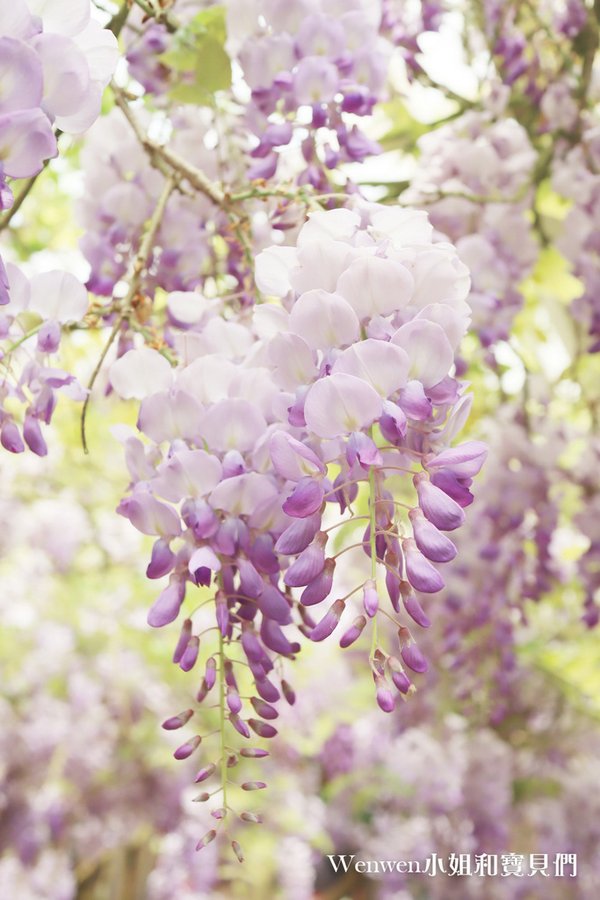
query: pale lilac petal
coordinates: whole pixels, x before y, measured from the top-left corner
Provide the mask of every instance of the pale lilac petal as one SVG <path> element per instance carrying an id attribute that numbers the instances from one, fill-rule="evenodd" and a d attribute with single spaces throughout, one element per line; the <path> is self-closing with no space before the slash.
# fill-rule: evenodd
<path id="1" fill-rule="evenodd" d="M 43 92 L 43 78 L 42 67 L 38 55 L 29 45 L 10 37 L 0 37 L 0 113 L 10 112 L 38 107 L 41 103 Z"/>
<path id="2" fill-rule="evenodd" d="M 151 439 L 159 443 L 166 440 L 171 441 L 176 438 L 191 439 L 198 437 L 203 413 L 202 407 L 192 396 L 181 390 L 156 392 L 142 401 L 138 418 L 138 428 Z"/>
<path id="3" fill-rule="evenodd" d="M 204 415 L 200 432 L 207 442 L 210 448 L 222 452 L 235 449 L 242 453 L 253 449 L 266 428 L 266 422 L 260 411 L 251 403 L 244 399 L 232 398 L 220 401 L 210 408 Z"/>
<path id="4" fill-rule="evenodd" d="M 341 347 L 349 345 L 358 339 L 360 334 L 360 326 L 357 316 L 348 303 L 338 294 L 318 289 L 308 291 L 300 296 L 291 310 L 289 321 L 289 328 L 291 332 L 298 335 L 313 349 L 327 350 L 331 347 Z"/>
<path id="5" fill-rule="evenodd" d="M 415 319 L 404 325 L 396 331 L 392 338 L 392 343 L 401 346 L 407 352 L 410 362 L 410 377 L 419 381 L 427 388 L 440 382 L 448 373 L 454 361 L 454 354 L 451 346 L 444 332 L 440 326 L 427 320 Z"/>
<path id="6" fill-rule="evenodd" d="M 44 25 L 44 31 L 71 36 L 76 35 L 84 29 L 90 20 L 90 5 L 89 0 L 27 0 L 27 5 L 32 13 L 41 17 Z"/>
<path id="7" fill-rule="evenodd" d="M 202 450 L 182 450 L 175 453 L 160 467 L 158 476 L 152 480 L 152 489 L 156 494 L 176 503 L 185 497 L 202 497 L 214 489 L 221 480 L 222 468 L 220 461 L 215 457 Z"/>
<path id="8" fill-rule="evenodd" d="M 221 571 L 221 563 L 218 557 L 210 547 L 206 546 L 195 550 L 190 559 L 188 565 L 188 569 L 191 574 L 196 577 L 196 573 L 201 569 L 208 569 L 215 573 Z"/>
<path id="9" fill-rule="evenodd" d="M 457 477 L 473 477 L 478 474 L 485 461 L 488 451 L 487 445 L 480 441 L 467 441 L 454 448 L 448 448 L 427 461 L 427 469 L 449 468 Z"/>
<path id="10" fill-rule="evenodd" d="M 277 496 L 277 490 L 268 476 L 252 472 L 227 479 L 217 486 L 212 492 L 209 498 L 210 505 L 216 509 L 220 509 L 238 516 L 252 514 L 258 505 L 273 497 Z"/>
<path id="11" fill-rule="evenodd" d="M 390 206 L 391 207 L 381 207 L 371 215 L 371 227 L 373 232 L 380 233 L 381 237 L 389 238 L 395 246 L 402 247 L 408 245 L 421 245 L 430 243 L 433 232 L 433 227 L 430 223 L 427 213 L 423 211 Z"/>
<path id="12" fill-rule="evenodd" d="M 151 494 L 143 490 L 139 490 L 130 496 L 123 499 L 117 508 L 117 512 L 130 520 L 134 527 L 146 535 L 159 535 L 163 537 L 171 537 L 179 535 L 181 530 L 179 516 L 173 508 L 156 500 Z"/>
<path id="13" fill-rule="evenodd" d="M 285 297 L 291 289 L 290 273 L 293 267 L 297 265 L 297 257 L 295 248 L 289 247 L 271 247 L 258 254 L 255 261 L 255 280 L 259 291 L 268 296 Z"/>
<path id="14" fill-rule="evenodd" d="M 332 210 L 316 211 L 309 214 L 307 222 L 301 227 L 297 240 L 297 246 L 301 247 L 310 242 L 315 241 L 332 240 L 349 241 L 360 226 L 360 216 L 356 211 L 341 208 Z"/>
<path id="15" fill-rule="evenodd" d="M 111 385 L 118 395 L 124 399 L 143 399 L 159 391 L 163 391 L 169 387 L 172 381 L 172 370 L 168 361 L 157 351 L 147 347 L 130 350 L 112 364 L 109 371 Z"/>
<path id="16" fill-rule="evenodd" d="M 45 319 L 51 319 L 63 324 L 80 321 L 88 310 L 88 294 L 86 289 L 80 281 L 68 272 L 55 270 L 32 276 L 30 283 L 31 292 L 30 296 L 29 309 L 38 313 Z"/>
<path id="17" fill-rule="evenodd" d="M 332 370 L 332 375 L 340 372 L 358 377 L 372 385 L 379 395 L 386 398 L 406 384 L 410 362 L 408 355 L 404 349 L 391 343 L 374 339 L 367 339 L 351 346 L 342 352 L 336 360 Z"/>
<path id="18" fill-rule="evenodd" d="M 5 175 L 16 178 L 24 178 L 32 176 L 40 172 L 45 161 L 56 156 L 58 151 L 55 137 L 47 117 L 39 108 L 33 108 L 0 115 L 0 158 L 3 164 Z"/>
<path id="19" fill-rule="evenodd" d="M 360 378 L 342 373 L 338 373 L 321 379 L 312 385 L 307 395 L 304 408 L 304 415 L 307 427 L 320 437 L 331 438 L 357 431 L 372 424 L 382 413 L 382 399 L 372 386 Z"/>
<path id="20" fill-rule="evenodd" d="M 269 440 L 269 453 L 275 470 L 282 478 L 292 481 L 298 481 L 306 476 L 315 476 L 326 472 L 325 466 L 313 451 L 284 431 L 274 431 Z"/>
<path id="21" fill-rule="evenodd" d="M 361 321 L 377 315 L 385 316 L 408 305 L 414 286 L 413 277 L 405 266 L 395 260 L 374 256 L 363 256 L 353 261 L 340 277 L 335 290 L 346 299 Z"/>
<path id="22" fill-rule="evenodd" d="M 294 391 L 297 387 L 311 382 L 317 373 L 317 368 L 315 362 L 315 355 L 305 340 L 298 335 L 290 333 L 276 335 L 269 344 L 268 352 L 269 360 L 274 368 L 276 383 L 286 390 Z"/>
<path id="23" fill-rule="evenodd" d="M 44 33 L 37 36 L 32 43 L 43 65 L 44 108 L 53 119 L 59 116 L 68 116 L 78 112 L 85 100 L 90 83 L 89 69 L 85 57 L 70 38 L 55 34 Z"/>
<path id="24" fill-rule="evenodd" d="M 282 509 L 286 515 L 297 518 L 306 518 L 311 516 L 319 510 L 323 502 L 324 496 L 324 489 L 321 481 L 309 477 L 305 477 L 298 482 L 291 493 L 282 505 Z"/>

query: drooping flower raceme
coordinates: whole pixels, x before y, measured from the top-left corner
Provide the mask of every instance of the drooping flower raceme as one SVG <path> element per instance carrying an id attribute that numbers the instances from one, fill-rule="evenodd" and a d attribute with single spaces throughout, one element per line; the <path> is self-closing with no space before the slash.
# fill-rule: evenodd
<path id="1" fill-rule="evenodd" d="M 110 382 L 122 396 L 141 398 L 138 428 L 151 443 L 149 447 L 132 434 L 123 436 L 133 488 L 118 510 L 141 531 L 156 538 L 147 572 L 149 578 L 169 578 L 148 616 L 151 626 L 168 625 L 185 612 L 173 659 L 184 671 L 204 666 L 198 701 L 216 689 L 221 718 L 221 754 L 204 759 L 197 781 L 220 776 L 227 810 L 227 767 L 233 765 L 224 736 L 225 718 L 242 737 L 272 737 L 280 694 L 293 703 L 293 692 L 281 674 L 281 658 L 293 659 L 301 644 L 284 629 L 295 621 L 310 640 L 322 641 L 337 628 L 350 596 L 362 591 L 363 609 L 348 619 L 341 644 L 349 647 L 370 623 L 372 672 L 380 707 L 393 709 L 395 688 L 406 694 L 412 686 L 404 667 L 420 673 L 427 665 L 406 623 L 397 618 L 399 648 L 390 655 L 378 644 L 378 616 L 406 614 L 421 627 L 429 623 L 418 596 L 438 592 L 445 584 L 437 566 L 453 558 L 456 548 L 447 534 L 461 525 L 472 496 L 469 487 L 484 460 L 485 447 L 476 441 L 449 450 L 468 413 L 470 402 L 464 386 L 451 375 L 455 350 L 469 323 L 469 274 L 450 245 L 434 242 L 426 214 L 362 203 L 353 208 L 314 213 L 300 232 L 296 247 L 272 247 L 257 258 L 257 285 L 263 294 L 280 302 L 260 304 L 243 322 L 224 318 L 217 307 L 206 312 L 197 331 L 180 336 L 186 364 L 174 371 L 156 351 L 134 348 L 112 365 Z M 341 598 L 335 592 L 346 548 L 331 554 L 329 512 L 337 507 L 362 529 L 359 583 Z M 188 757 L 201 745 L 201 734 L 184 741 L 177 756 Z M 171 295 L 189 306 L 206 304 L 200 294 Z M 168 729 L 186 726 L 191 717 L 188 711 L 165 722 Z M 195 585 L 212 589 L 197 606 L 189 595 Z M 367 501 L 368 516 L 356 516 L 353 504 Z M 263 749 L 248 748 L 246 755 L 263 755 Z M 262 782 L 241 785 L 255 790 Z"/>

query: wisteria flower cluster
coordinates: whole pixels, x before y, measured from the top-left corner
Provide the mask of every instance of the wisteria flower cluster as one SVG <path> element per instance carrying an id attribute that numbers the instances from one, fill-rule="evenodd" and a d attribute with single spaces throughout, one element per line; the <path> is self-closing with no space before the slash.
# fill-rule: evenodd
<path id="1" fill-rule="evenodd" d="M 455 349 L 468 324 L 468 273 L 449 244 L 434 243 L 426 215 L 359 203 L 356 209 L 314 213 L 300 232 L 296 247 L 268 248 L 257 259 L 257 284 L 263 293 L 282 301 L 257 307 L 249 327 L 207 312 L 200 330 L 182 337 L 188 362 L 174 374 L 157 352 L 131 349 L 111 367 L 111 384 L 123 397 L 143 396 L 137 427 L 152 443 L 148 449 L 135 436 L 124 439 L 133 488 L 119 509 L 140 531 L 157 536 L 147 573 L 150 578 L 170 577 L 149 615 L 149 624 L 162 627 L 178 617 L 190 584 L 217 588 L 211 603 L 216 626 L 190 609 L 183 623 L 173 660 L 187 672 L 196 665 L 206 631 L 218 630 L 218 654 L 209 638 L 199 702 L 218 684 L 221 712 L 242 736 L 274 737 L 275 703 L 282 692 L 291 700 L 290 688 L 272 681 L 278 657 L 294 657 L 301 645 L 282 630 L 296 618 L 304 635 L 321 642 L 337 628 L 350 596 L 362 591 L 363 612 L 346 626 L 340 645 L 351 646 L 371 620 L 371 664 L 379 706 L 389 713 L 395 705 L 393 687 L 405 694 L 412 685 L 401 661 L 415 673 L 427 667 L 409 628 L 398 621 L 398 650 L 389 655 L 378 643 L 377 626 L 385 586 L 391 613 L 403 610 L 421 627 L 429 623 L 415 592 L 433 594 L 445 584 L 435 564 L 450 561 L 457 551 L 445 533 L 460 527 L 472 498 L 469 488 L 485 457 L 485 447 L 478 441 L 447 449 L 468 414 L 469 397 L 451 374 Z M 324 526 L 323 513 L 334 505 L 354 518 L 353 502 L 364 488 L 368 495 L 368 522 L 361 544 L 371 564 L 357 587 L 330 603 L 339 554 L 326 554 L 332 527 Z M 249 709 L 241 698 L 236 672 L 240 648 L 252 675 L 254 695 Z M 227 749 L 222 736 L 221 756 L 199 769 L 198 782 L 220 773 L 226 806 Z M 195 293 L 170 295 L 173 308 L 202 311 L 203 297 Z M 400 516 L 392 489 L 399 477 L 414 497 Z M 181 746 L 179 756 L 188 757 L 202 742 L 197 734 Z M 192 714 L 192 709 L 165 724 L 169 728 L 185 726 Z M 317 621 L 311 615 L 329 601 Z"/>

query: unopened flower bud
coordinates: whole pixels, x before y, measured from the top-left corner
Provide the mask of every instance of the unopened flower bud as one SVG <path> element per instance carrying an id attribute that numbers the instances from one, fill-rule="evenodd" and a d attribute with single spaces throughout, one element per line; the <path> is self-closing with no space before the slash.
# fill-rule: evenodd
<path id="1" fill-rule="evenodd" d="M 269 756 L 269 752 L 263 749 L 259 748 L 243 748 L 239 751 L 243 757 L 250 758 L 263 758 Z"/>
<path id="2" fill-rule="evenodd" d="M 340 639 L 340 647 L 346 648 L 352 645 L 360 636 L 366 625 L 367 621 L 366 617 L 360 614 L 354 621 L 350 628 L 344 633 Z"/>
<path id="3" fill-rule="evenodd" d="M 261 737 L 266 738 L 273 738 L 278 734 L 277 730 L 271 725 L 258 719 L 250 718 L 248 720 L 248 724 L 253 731 Z"/>
<path id="4" fill-rule="evenodd" d="M 217 835 L 217 830 L 211 829 L 204 835 L 202 839 L 198 842 L 196 846 L 196 850 L 199 850 L 205 847 L 215 839 Z"/>
<path id="5" fill-rule="evenodd" d="M 242 863 L 244 862 L 244 856 L 240 845 L 237 841 L 233 840 L 231 843 L 232 848 L 239 862 Z"/>
<path id="6" fill-rule="evenodd" d="M 368 580 L 363 587 L 363 603 L 365 611 L 370 618 L 374 617 L 378 611 L 379 605 L 379 600 L 374 580 Z"/>
<path id="7" fill-rule="evenodd" d="M 166 730 L 175 730 L 184 726 L 190 719 L 193 715 L 193 709 L 188 709 L 181 713 L 166 720 L 162 723 L 162 728 Z"/>
<path id="8" fill-rule="evenodd" d="M 264 789 L 268 786 L 265 782 L 257 781 L 252 781 L 248 782 L 241 783 L 241 788 L 246 791 L 251 791 Z"/>
<path id="9" fill-rule="evenodd" d="M 274 719 L 278 717 L 278 712 L 273 706 L 258 698 L 252 697 L 250 701 L 256 713 L 263 718 L 268 719 Z"/>
<path id="10" fill-rule="evenodd" d="M 182 656 L 179 664 L 181 669 L 185 672 L 190 671 L 194 666 L 198 658 L 199 646 L 200 642 L 198 636 L 192 636 L 189 641 L 187 646 Z"/>
<path id="11" fill-rule="evenodd" d="M 296 700 L 296 696 L 294 691 L 286 680 L 282 680 L 281 683 L 282 692 L 285 698 L 289 705 L 294 705 Z"/>
<path id="12" fill-rule="evenodd" d="M 196 783 L 200 783 L 206 780 L 215 772 L 216 768 L 215 764 L 211 764 L 199 770 L 194 780 Z"/>
<path id="13" fill-rule="evenodd" d="M 174 752 L 175 759 L 180 760 L 187 759 L 197 748 L 200 744 L 202 739 L 198 734 L 179 747 Z"/>
<path id="14" fill-rule="evenodd" d="M 315 627 L 310 634 L 311 641 L 319 642 L 327 638 L 335 629 L 339 623 L 342 614 L 345 608 L 345 600 L 339 599 L 334 602 L 325 615 Z"/>
<path id="15" fill-rule="evenodd" d="M 240 815 L 240 819 L 246 822 L 257 824 L 262 824 L 263 819 L 261 815 L 251 812 L 242 812 Z"/>
<path id="16" fill-rule="evenodd" d="M 244 737 L 249 738 L 250 736 L 250 732 L 245 722 L 236 714 L 229 714 L 229 720 L 235 729 Z"/>

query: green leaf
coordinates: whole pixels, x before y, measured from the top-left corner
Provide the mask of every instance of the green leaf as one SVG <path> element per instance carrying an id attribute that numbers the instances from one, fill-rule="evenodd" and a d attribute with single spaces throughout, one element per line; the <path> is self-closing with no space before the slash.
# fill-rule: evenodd
<path id="1" fill-rule="evenodd" d="M 159 56 L 160 61 L 175 72 L 182 74 L 182 79 L 174 85 L 170 92 L 171 98 L 179 102 L 203 105 L 210 104 L 212 95 L 217 91 L 227 89 L 231 84 L 231 62 L 224 48 L 226 37 L 225 12 L 223 7 L 215 6 L 201 12 L 183 29 L 175 36 L 172 47 Z"/>

